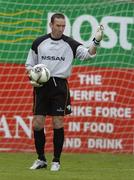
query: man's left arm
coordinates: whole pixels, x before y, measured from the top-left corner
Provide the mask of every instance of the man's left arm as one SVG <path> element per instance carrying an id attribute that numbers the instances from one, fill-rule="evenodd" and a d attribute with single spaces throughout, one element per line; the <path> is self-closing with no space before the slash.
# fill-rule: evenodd
<path id="1" fill-rule="evenodd" d="M 103 37 L 103 33 L 104 29 L 103 25 L 99 25 L 101 26 L 98 26 L 95 36 L 89 47 L 89 48 L 84 47 L 86 46 L 80 45 L 77 47 L 76 55 L 75 57 L 81 60 L 84 60 L 92 58 L 96 56 L 96 52 L 97 48 L 100 44 L 100 40 L 101 41 Z"/>
<path id="2" fill-rule="evenodd" d="M 90 55 L 95 55 L 96 53 L 97 48 L 100 44 L 100 40 L 101 41 L 103 37 L 103 33 L 104 29 L 103 25 L 99 25 L 96 32 L 95 36 L 92 43 L 89 48 L 88 51 Z"/>

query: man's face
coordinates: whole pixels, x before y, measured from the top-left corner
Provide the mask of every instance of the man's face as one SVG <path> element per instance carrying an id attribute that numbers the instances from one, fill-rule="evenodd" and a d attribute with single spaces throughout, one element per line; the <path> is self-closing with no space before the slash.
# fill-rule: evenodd
<path id="1" fill-rule="evenodd" d="M 64 31 L 65 27 L 65 19 L 59 18 L 55 18 L 53 23 L 50 23 L 50 26 L 52 31 L 52 35 L 53 37 L 58 39 L 59 38 L 61 37 Z"/>

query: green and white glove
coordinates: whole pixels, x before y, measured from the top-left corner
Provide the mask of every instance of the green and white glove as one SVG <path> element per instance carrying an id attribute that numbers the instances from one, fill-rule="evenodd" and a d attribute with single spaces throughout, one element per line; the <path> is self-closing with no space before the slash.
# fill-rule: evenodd
<path id="1" fill-rule="evenodd" d="M 32 79 L 31 72 L 31 70 L 29 70 L 28 74 L 30 82 L 30 84 L 34 87 L 42 87 L 44 85 L 42 84 L 41 84 Z"/>
<path id="2" fill-rule="evenodd" d="M 44 85 L 42 84 L 41 84 L 35 81 L 31 80 L 30 79 L 30 84 L 34 87 L 42 87 Z"/>
<path id="3" fill-rule="evenodd" d="M 101 39 L 102 41 L 104 29 L 103 25 L 99 25 L 96 32 L 95 36 L 93 40 L 95 46 L 99 46 L 100 44 Z"/>

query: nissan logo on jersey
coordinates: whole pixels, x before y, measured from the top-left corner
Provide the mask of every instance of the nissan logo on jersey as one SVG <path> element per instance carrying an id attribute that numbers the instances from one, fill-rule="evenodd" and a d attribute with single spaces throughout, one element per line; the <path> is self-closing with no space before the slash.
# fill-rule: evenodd
<path id="1" fill-rule="evenodd" d="M 57 60 L 60 61 L 65 61 L 65 57 L 60 56 L 62 57 L 56 56 L 58 57 L 54 56 L 42 56 L 42 60 L 46 60 L 57 61 Z"/>

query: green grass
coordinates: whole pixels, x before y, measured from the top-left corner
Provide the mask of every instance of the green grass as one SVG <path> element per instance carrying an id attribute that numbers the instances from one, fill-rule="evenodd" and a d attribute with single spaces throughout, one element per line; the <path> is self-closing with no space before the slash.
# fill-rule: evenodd
<path id="1" fill-rule="evenodd" d="M 120 154 L 122 155 L 116 154 L 117 155 L 109 154 L 63 154 L 62 157 L 61 162 L 62 166 L 60 171 L 58 172 L 50 172 L 51 156 L 51 154 L 47 154 L 48 161 L 49 165 L 47 169 L 35 170 L 29 170 L 29 166 L 31 166 L 31 165 L 36 158 L 36 155 L 32 153 L 0 153 L 0 179 L 3 180 L 42 180 L 96 180 L 133 180 L 134 178 L 134 156 L 132 155 Z"/>

